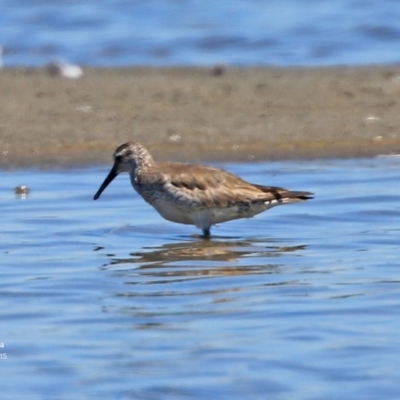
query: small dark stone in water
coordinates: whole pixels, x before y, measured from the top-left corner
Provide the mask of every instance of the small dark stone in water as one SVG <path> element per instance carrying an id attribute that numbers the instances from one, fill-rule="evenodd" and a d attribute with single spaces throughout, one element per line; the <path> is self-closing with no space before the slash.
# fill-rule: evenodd
<path id="1" fill-rule="evenodd" d="M 29 194 L 30 190 L 30 188 L 25 185 L 20 185 L 16 187 L 15 186 L 14 192 L 15 190 L 15 194 L 20 195 L 25 195 Z"/>

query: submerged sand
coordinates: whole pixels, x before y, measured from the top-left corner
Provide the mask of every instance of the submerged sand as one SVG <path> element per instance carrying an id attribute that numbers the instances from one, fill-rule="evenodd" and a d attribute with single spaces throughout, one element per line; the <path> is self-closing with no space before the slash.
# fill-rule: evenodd
<path id="1" fill-rule="evenodd" d="M 229 68 L 216 71 L 211 69 L 177 68 L 84 69 L 84 77 L 76 80 L 50 76 L 42 69 L 5 69 L 0 71 L 0 168 L 29 167 L 64 167 L 110 163 L 112 152 L 118 144 L 128 141 L 138 141 L 147 146 L 158 159 L 184 161 L 233 161 L 336 157 L 354 157 L 400 153 L 400 67 L 373 67 L 295 68 Z"/>

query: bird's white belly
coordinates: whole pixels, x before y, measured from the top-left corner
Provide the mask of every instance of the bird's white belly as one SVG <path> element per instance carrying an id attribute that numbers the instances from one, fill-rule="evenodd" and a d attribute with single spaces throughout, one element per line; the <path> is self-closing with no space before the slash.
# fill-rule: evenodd
<path id="1" fill-rule="evenodd" d="M 170 221 L 178 223 L 194 225 L 199 228 L 203 229 L 219 223 L 241 218 L 250 218 L 278 204 L 274 202 L 265 204 L 252 205 L 249 209 L 245 210 L 238 206 L 233 206 L 226 208 L 210 208 L 192 209 L 189 207 L 179 207 L 168 202 L 153 202 L 152 205 L 158 211 L 161 216 Z"/>

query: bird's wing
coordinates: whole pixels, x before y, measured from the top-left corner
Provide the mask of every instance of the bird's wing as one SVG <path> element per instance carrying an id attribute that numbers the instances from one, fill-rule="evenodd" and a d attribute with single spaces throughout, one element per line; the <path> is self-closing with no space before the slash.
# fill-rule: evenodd
<path id="1" fill-rule="evenodd" d="M 232 205 L 240 203 L 267 202 L 275 200 L 281 201 L 284 195 L 287 191 L 281 188 L 256 185 L 250 183 L 226 171 L 216 168 L 198 165 L 186 165 L 171 163 L 166 163 L 163 165 L 159 164 L 158 167 L 161 167 L 157 173 L 151 172 L 153 182 L 163 186 L 170 191 L 179 190 L 179 196 L 182 201 L 188 201 L 197 203 L 204 207 L 228 207 Z"/>

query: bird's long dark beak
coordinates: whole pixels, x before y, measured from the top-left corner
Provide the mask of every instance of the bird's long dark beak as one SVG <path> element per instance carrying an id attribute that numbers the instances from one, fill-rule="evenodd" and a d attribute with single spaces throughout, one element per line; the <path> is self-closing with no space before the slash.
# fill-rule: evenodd
<path id="1" fill-rule="evenodd" d="M 118 174 L 117 171 L 116 166 L 114 165 L 107 176 L 102 184 L 94 196 L 93 200 L 97 200 L 106 188 L 114 179 Z"/>

